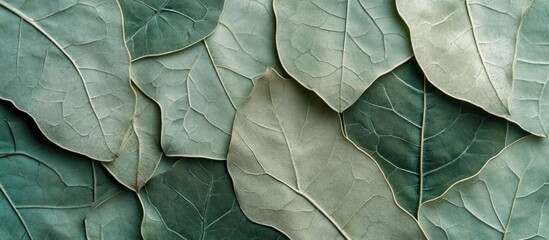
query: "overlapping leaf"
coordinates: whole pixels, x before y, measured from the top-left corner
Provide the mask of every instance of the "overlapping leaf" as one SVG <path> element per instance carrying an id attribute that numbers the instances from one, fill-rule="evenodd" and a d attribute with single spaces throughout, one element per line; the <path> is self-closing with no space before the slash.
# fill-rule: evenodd
<path id="1" fill-rule="evenodd" d="M 456 184 L 440 198 L 427 202 L 420 208 L 419 219 L 428 236 L 433 239 L 545 239 L 549 234 L 549 157 L 549 141 L 531 136 L 521 140 L 506 148 L 500 155 L 489 161 L 487 165 L 474 177 Z"/>
<path id="2" fill-rule="evenodd" d="M 330 107 L 340 112 L 346 109 L 353 104 L 375 79 L 399 65 L 411 57 L 412 53 L 408 33 L 404 24 L 398 15 L 394 1 L 378 0 L 371 1 L 361 0 L 346 0 L 342 1 L 318 0 L 277 0 L 274 2 L 277 25 L 277 46 L 282 64 L 289 74 L 306 87 L 313 90 L 327 102 Z"/>
<path id="3" fill-rule="evenodd" d="M 477 173 L 487 160 L 495 155 L 508 144 L 524 134 L 520 129 L 504 120 L 491 115 L 469 104 L 450 98 L 428 84 L 415 60 L 411 60 L 380 78 L 362 95 L 360 99 L 343 114 L 346 133 L 351 140 L 375 159 L 385 173 L 394 190 L 398 203 L 415 216 L 421 203 L 440 195 L 450 186 L 457 181 Z"/>
<path id="4" fill-rule="evenodd" d="M 142 233 L 145 239 L 285 239 L 285 237 L 273 229 L 252 223 L 245 217 L 236 201 L 229 177 L 224 163 L 212 161 L 185 159 L 181 159 L 171 169 L 154 177 L 139 195 L 145 210 L 142 228 Z"/>
<path id="5" fill-rule="evenodd" d="M 248 94 L 254 82 L 266 70 L 267 66 L 279 66 L 274 47 L 274 18 L 271 7 L 271 0 L 247 1 L 229 0 L 226 4 L 227 10 L 220 19 L 220 27 L 208 39 L 180 52 L 164 56 L 138 60 L 132 64 L 132 78 L 143 92 L 159 103 L 162 109 L 162 147 L 168 156 L 203 157 L 224 160 L 226 156 L 235 109 Z"/>
<path id="6" fill-rule="evenodd" d="M 235 186 L 235 191 L 243 210 L 250 219 L 260 223 L 273 226 L 292 238 L 301 239 L 375 239 L 394 238 L 417 239 L 424 238 L 420 228 L 411 216 L 397 206 L 395 202 L 389 186 L 375 162 L 359 150 L 342 135 L 338 114 L 330 110 L 319 97 L 302 88 L 295 81 L 283 79 L 270 69 L 255 85 L 251 94 L 243 103 L 237 112 L 228 158 L 228 167 Z"/>
<path id="7" fill-rule="evenodd" d="M 13 107 L 9 108 L 7 102 L 0 102 L 0 109 L 0 173 L 0 227 L 0 238 L 5 239 L 82 239 L 86 237 L 82 222 L 94 203 L 120 188 L 89 158 L 68 152 L 50 143 L 41 136 L 28 118 L 17 115 Z"/>
<path id="8" fill-rule="evenodd" d="M 225 0 L 119 0 L 124 17 L 124 27 L 128 49 L 133 59 L 137 59 L 148 56 L 160 55 L 177 51 L 185 48 L 202 40 L 214 31 L 217 25 L 220 16 L 222 12 Z"/>
<path id="9" fill-rule="evenodd" d="M 131 124 L 126 131 L 124 141 L 121 147 L 121 150 L 115 161 L 102 163 L 114 177 L 125 186 L 135 191 L 139 191 L 153 175 L 161 159 L 163 154 L 160 143 L 161 126 L 160 111 L 156 104 L 137 89 L 135 89 L 136 95 L 136 101 L 134 113 Z"/>
<path id="10" fill-rule="evenodd" d="M 98 160 L 111 161 L 118 155 L 134 109 L 135 97 L 130 87 L 129 74 L 129 57 L 124 44 L 121 15 L 116 1 L 19 1 L 1 0 L 0 5 L 0 35 L 2 39 L 0 46 L 0 98 L 12 101 L 20 109 L 30 114 L 48 138 L 63 147 L 86 155 Z"/>
<path id="11" fill-rule="evenodd" d="M 525 0 L 513 1 L 481 0 L 441 1 L 425 0 L 415 1 L 397 0 L 398 9 L 410 28 L 414 52 L 428 79 L 437 87 L 452 96 L 472 103 L 495 115 L 508 118 L 534 134 L 547 136 L 547 130 L 549 119 L 545 114 L 549 96 L 544 89 L 548 81 L 546 71 L 549 61 L 547 38 L 549 30 L 545 23 L 549 17 L 549 3 L 545 1 Z"/>
<path id="12" fill-rule="evenodd" d="M 106 199 L 93 209 L 90 212 L 85 218 L 86 235 L 88 240 L 97 239 L 126 239 L 130 240 L 141 239 L 140 229 L 140 225 L 143 215 L 141 206 L 136 194 L 126 189 L 118 192 Z"/>

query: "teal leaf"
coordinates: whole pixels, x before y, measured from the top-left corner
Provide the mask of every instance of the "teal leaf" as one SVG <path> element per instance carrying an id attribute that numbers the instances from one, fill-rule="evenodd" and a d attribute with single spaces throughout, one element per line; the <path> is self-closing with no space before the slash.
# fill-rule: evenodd
<path id="1" fill-rule="evenodd" d="M 274 0 L 277 26 L 277 47 L 283 67 L 289 74 L 304 86 L 318 94 L 332 109 L 341 112 L 353 104 L 372 83 L 376 79 L 404 62 L 412 56 L 412 52 L 408 32 L 397 11 L 394 1 L 380 0 L 345 0 L 341 1 L 287 0 Z"/>
<path id="2" fill-rule="evenodd" d="M 501 154 L 490 160 L 482 170 L 475 176 L 455 184 L 442 196 L 426 203 L 420 208 L 419 219 L 421 225 L 431 239 L 546 239 L 549 234 L 549 157 L 549 140 L 530 136 L 514 143 L 505 149 Z"/>
<path id="3" fill-rule="evenodd" d="M 127 46 L 133 60 L 149 56 L 156 56 L 171 53 L 188 47 L 202 40 L 213 32 L 218 24 L 219 18 L 222 12 L 225 0 L 119 0 L 124 18 L 124 29 Z"/>
<path id="4" fill-rule="evenodd" d="M 145 213 L 142 226 L 142 234 L 145 239 L 284 239 L 283 235 L 270 228 L 250 222 L 241 211 L 235 197 L 229 176 L 223 162 L 194 159 L 181 159 L 171 169 L 154 177 L 139 194 Z"/>
<path id="5" fill-rule="evenodd" d="M 377 164 L 345 138 L 342 133 L 338 114 L 325 105 L 321 99 L 292 80 L 282 79 L 274 70 L 268 70 L 253 88 L 252 92 L 237 111 L 227 163 L 239 202 L 246 216 L 256 222 L 274 227 L 294 239 L 386 239 L 390 238 L 423 239 L 423 234 L 416 221 L 396 204 L 389 185 L 383 175 Z"/>
<path id="6" fill-rule="evenodd" d="M 376 160 L 381 167 L 393 189 L 398 203 L 415 217 L 421 203 L 439 196 L 454 183 L 478 172 L 487 161 L 498 153 L 507 145 L 525 134 L 521 129 L 510 123 L 485 112 L 478 108 L 467 103 L 451 98 L 429 84 L 415 61 L 411 60 L 377 80 L 360 98 L 357 102 L 343 113 L 345 132 L 351 140 Z"/>
<path id="7" fill-rule="evenodd" d="M 122 29 L 122 17 L 116 1 L 102 1 L 98 0 L 82 1 L 15 1 L 1 0 L 0 5 L 0 35 L 2 39 L 0 46 L 0 58 L 3 62 L 0 66 L 0 98 L 10 100 L 20 109 L 33 117 L 41 130 L 49 139 L 62 147 L 102 161 L 112 161 L 119 152 L 134 109 L 135 96 L 130 87 L 129 70 L 129 56 L 125 47 Z"/>

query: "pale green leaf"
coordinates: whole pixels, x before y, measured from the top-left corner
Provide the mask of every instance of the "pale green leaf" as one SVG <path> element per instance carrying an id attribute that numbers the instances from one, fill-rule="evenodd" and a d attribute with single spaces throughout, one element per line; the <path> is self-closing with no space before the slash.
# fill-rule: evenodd
<path id="1" fill-rule="evenodd" d="M 405 0 L 397 0 L 398 10 L 410 28 L 413 49 L 416 57 L 430 82 L 447 94 L 474 104 L 497 116 L 508 118 L 533 134 L 547 136 L 548 117 L 544 115 L 549 109 L 546 100 L 549 96 L 545 91 L 545 85 L 548 81 L 547 74 L 549 62 L 549 48 L 547 41 L 549 30 L 546 23 L 549 18 L 549 3 L 545 1 L 524 0 L 512 1 L 484 0 L 444 0 L 440 1 L 430 0 L 409 1 Z"/>
<path id="2" fill-rule="evenodd" d="M 474 177 L 455 184 L 441 197 L 422 205 L 419 212 L 419 220 L 430 239 L 547 239 L 549 235 L 549 157 L 549 141 L 531 136 L 515 143 L 506 148 L 501 154 L 490 160 L 484 168 Z"/>
<path id="3" fill-rule="evenodd" d="M 219 18 L 221 14 L 225 0 L 119 0 L 124 17 L 124 28 L 127 45 L 133 60 L 148 56 L 160 55 L 177 51 L 185 48 L 202 40 L 214 31 L 218 23 Z"/>
<path id="4" fill-rule="evenodd" d="M 226 0 L 225 7 L 218 26 L 214 33 L 205 40 L 214 64 L 222 82 L 225 87 L 230 98 L 235 106 L 239 106 L 246 96 L 250 93 L 254 83 L 262 76 L 268 66 L 282 73 L 283 71 L 278 59 L 275 46 L 275 19 L 272 7 L 272 0 Z"/>
<path id="5" fill-rule="evenodd" d="M 86 234 L 88 240 L 97 239 L 111 239 L 115 240 L 120 239 L 125 239 L 132 240 L 141 239 L 140 225 L 143 217 L 141 206 L 136 194 L 127 189 L 119 192 L 106 199 L 97 206 L 87 215 L 85 220 Z"/>
<path id="6" fill-rule="evenodd" d="M 195 159 L 181 159 L 171 169 L 153 178 L 139 194 L 145 213 L 142 226 L 142 233 L 145 239 L 256 239 L 284 239 L 283 235 L 270 228 L 250 222 L 241 211 L 235 197 L 229 176 L 223 162 L 210 161 Z"/>
<path id="7" fill-rule="evenodd" d="M 421 239 L 423 235 L 416 221 L 396 204 L 390 188 L 376 163 L 347 140 L 342 134 L 338 114 L 330 110 L 319 97 L 303 88 L 296 81 L 283 79 L 272 70 L 268 70 L 253 88 L 252 92 L 237 111 L 227 163 L 239 202 L 245 214 L 255 222 L 275 227 L 293 239 L 386 239 L 390 238 Z"/>
<path id="8" fill-rule="evenodd" d="M 115 161 L 103 163 L 110 173 L 121 183 L 127 187 L 138 192 L 153 175 L 162 157 L 163 153 L 160 144 L 161 125 L 160 110 L 158 106 L 138 89 L 135 89 L 136 95 L 136 106 L 132 120 L 131 125 L 126 129 L 124 141 L 121 147 L 121 151 L 116 158 Z"/>
<path id="9" fill-rule="evenodd" d="M 293 77 L 303 85 L 317 93 L 332 108 L 340 112 L 352 105 L 371 84 L 376 79 L 412 57 L 412 51 L 409 41 L 408 31 L 398 15 L 394 0 L 345 0 L 341 1 L 325 0 L 274 0 L 274 6 L 277 24 L 277 45 L 283 67 Z"/>
<path id="10" fill-rule="evenodd" d="M 162 132 L 161 143 L 165 153 L 170 156 L 194 156 L 225 160 L 227 151 L 235 110 L 223 87 L 213 65 L 209 53 L 202 41 L 185 50 L 169 55 L 138 60 L 132 64 L 132 78 L 136 84 L 145 94 L 153 99 L 160 105 L 162 114 Z"/>
<path id="11" fill-rule="evenodd" d="M 0 46 L 0 98 L 10 100 L 19 108 L 33 117 L 48 138 L 64 148 L 104 161 L 112 161 L 119 152 L 134 109 L 135 96 L 130 87 L 129 72 L 129 56 L 124 44 L 121 13 L 116 1 L 91 0 L 85 1 L 28 1 L 0 0 L 0 35 L 2 39 Z"/>
<path id="12" fill-rule="evenodd" d="M 357 102 L 343 113 L 346 133 L 351 140 L 376 160 L 381 167 L 393 189 L 398 203 L 416 217 L 419 204 L 440 195 L 453 183 L 477 173 L 488 160 L 499 152 L 508 144 L 525 134 L 521 129 L 504 120 L 489 114 L 469 104 L 449 97 L 433 87 L 428 83 L 414 59 L 378 79 L 361 97 Z"/>
<path id="13" fill-rule="evenodd" d="M 139 60 L 133 63 L 132 74 L 134 82 L 150 97 L 160 105 L 162 110 L 162 147 L 168 156 L 201 157 L 222 160 L 226 159 L 227 152 L 235 109 L 249 93 L 254 83 L 264 72 L 269 65 L 281 70 L 276 53 L 275 46 L 274 14 L 272 10 L 272 0 L 253 1 L 249 0 L 227 0 L 226 9 L 220 19 L 220 25 L 214 33 L 204 41 L 182 51 L 165 56 Z"/>
<path id="14" fill-rule="evenodd" d="M 518 35 L 518 39 L 514 69 L 513 92 L 511 100 L 509 105 L 511 114 L 510 119 L 516 122 L 525 129 L 538 135 L 549 136 L 549 91 L 545 88 L 549 81 L 549 24 L 547 24 L 549 19 L 549 1 L 534 0 L 531 7 L 526 12 L 523 18 Z"/>
<path id="15" fill-rule="evenodd" d="M 0 236 L 5 239 L 85 239 L 85 232 L 83 222 L 86 215 L 91 209 L 92 205 L 120 188 L 94 161 L 81 155 L 75 154 L 59 148 L 41 136 L 30 118 L 17 113 L 13 107 L 8 107 L 7 102 L 0 102 L 0 168 L 0 224 Z"/>

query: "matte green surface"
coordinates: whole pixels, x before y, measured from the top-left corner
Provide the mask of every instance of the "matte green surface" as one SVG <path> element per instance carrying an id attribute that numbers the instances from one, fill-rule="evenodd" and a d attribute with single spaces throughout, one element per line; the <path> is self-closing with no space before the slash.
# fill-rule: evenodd
<path id="1" fill-rule="evenodd" d="M 449 97 L 433 87 L 428 83 L 415 60 L 411 60 L 377 80 L 361 97 L 357 102 L 343 113 L 345 131 L 349 138 L 378 162 L 394 190 L 398 203 L 415 216 L 421 203 L 440 195 L 451 185 L 457 181 L 477 173 L 486 161 L 498 153 L 508 144 L 525 134 L 521 129 L 510 123 L 487 113 L 467 103 Z"/>
<path id="2" fill-rule="evenodd" d="M 251 94 L 240 107 L 237 112 L 227 163 L 241 207 L 249 218 L 259 223 L 273 226 L 293 239 L 385 239 L 389 238 L 422 239 L 423 235 L 416 221 L 396 204 L 388 184 L 376 163 L 347 140 L 341 132 L 338 114 L 333 111 L 317 96 L 303 88 L 296 81 L 283 79 L 272 70 L 268 70 L 254 87 Z"/>
<path id="3" fill-rule="evenodd" d="M 432 239 L 546 239 L 549 234 L 549 157 L 549 141 L 531 136 L 515 143 L 506 148 L 500 155 L 489 161 L 479 174 L 470 179 L 458 183 L 440 198 L 426 203 L 420 208 L 419 219 L 428 236 Z"/>
<path id="4" fill-rule="evenodd" d="M 225 166 L 224 162 L 208 161 L 204 160 L 182 159 L 175 164 L 171 169 L 153 178 L 140 194 L 140 198 L 144 205 L 145 213 L 142 228 L 142 233 L 145 239 L 274 239 L 285 239 L 285 237 L 273 229 L 250 222 L 241 211 L 236 201 L 230 179 Z"/>
<path id="5" fill-rule="evenodd" d="M 120 188 L 116 184 L 99 165 L 88 158 L 63 150 L 46 140 L 39 132 L 30 118 L 19 113 L 9 103 L 1 101 L 0 106 L 0 171 L 0 238 L 8 239 L 85 239 L 85 233 L 83 221 L 86 215 L 91 209 L 93 204 Z"/>
<path id="6" fill-rule="evenodd" d="M 332 109 L 341 112 L 353 104 L 372 83 L 377 78 L 404 62 L 412 56 L 412 51 L 406 26 L 398 14 L 394 0 L 344 0 L 340 1 L 326 0 L 274 0 L 277 26 L 277 46 L 282 64 L 288 73 L 307 88 L 317 93 Z"/>
<path id="7" fill-rule="evenodd" d="M 119 152 L 134 109 L 135 96 L 130 87 L 129 72 L 129 57 L 124 44 L 121 15 L 116 1 L 89 0 L 85 1 L 27 1 L 1 0 L 0 5 L 0 35 L 2 39 L 0 46 L 0 98 L 12 101 L 20 109 L 30 114 L 35 120 L 48 139 L 63 147 L 101 161 L 112 161 Z"/>
<path id="8" fill-rule="evenodd" d="M 133 60 L 148 56 L 154 56 L 161 55 L 177 51 L 188 47 L 198 42 L 206 37 L 214 31 L 218 23 L 219 18 L 222 12 L 225 0 L 119 0 L 120 5 L 124 16 L 124 27 L 126 43 Z"/>

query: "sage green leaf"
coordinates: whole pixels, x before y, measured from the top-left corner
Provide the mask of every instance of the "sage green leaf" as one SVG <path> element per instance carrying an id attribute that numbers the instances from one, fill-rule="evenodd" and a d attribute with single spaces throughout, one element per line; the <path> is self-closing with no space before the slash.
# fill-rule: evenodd
<path id="1" fill-rule="evenodd" d="M 341 112 L 353 104 L 372 83 L 376 79 L 407 60 L 413 55 L 409 40 L 408 32 L 397 11 L 394 1 L 380 0 L 353 0 L 337 1 L 323 0 L 319 1 L 307 0 L 274 0 L 277 26 L 277 49 L 283 66 L 290 75 L 307 88 L 315 92 L 335 110 Z"/>
<path id="2" fill-rule="evenodd" d="M 441 197 L 425 203 L 420 209 L 419 220 L 430 239 L 546 239 L 549 235 L 549 157 L 549 140 L 531 136 L 518 141 L 506 148 L 501 154 L 490 160 L 484 168 L 475 176 L 454 185 Z"/>
<path id="3" fill-rule="evenodd" d="M 0 102 L 0 177 L 0 236 L 5 239 L 85 239 L 84 219 L 94 203 L 104 198 L 113 191 L 119 188 L 114 181 L 89 158 L 61 149 L 41 136 L 30 118 L 17 112 L 5 102 Z"/>
<path id="4" fill-rule="evenodd" d="M 224 5 L 224 0 L 142 0 L 138 1 L 132 0 L 119 0 L 124 18 L 124 30 L 128 49 L 133 59 L 137 59 L 148 56 L 155 56 L 174 52 L 190 46 L 200 41 L 212 33 L 216 27 Z"/>
<path id="5" fill-rule="evenodd" d="M 439 196 L 454 183 L 478 172 L 487 161 L 498 153 L 507 145 L 525 134 L 521 129 L 474 106 L 447 96 L 428 83 L 415 60 L 410 60 L 379 79 L 365 92 L 357 102 L 343 113 L 345 129 L 348 138 L 370 155 L 380 165 L 393 189 L 398 203 L 415 217 L 421 203 Z"/>
<path id="6" fill-rule="evenodd" d="M 127 187 L 138 192 L 153 175 L 162 157 L 163 153 L 160 144 L 161 124 L 159 107 L 151 100 L 142 93 L 139 89 L 135 89 L 136 95 L 136 108 L 133 115 L 131 124 L 126 131 L 124 141 L 120 152 L 115 161 L 103 163 L 110 173 L 121 183 Z"/>
<path id="7" fill-rule="evenodd" d="M 227 152 L 235 109 L 250 92 L 254 82 L 264 73 L 269 65 L 281 70 L 276 53 L 275 44 L 274 14 L 272 10 L 272 0 L 246 1 L 228 0 L 216 31 L 204 41 L 180 52 L 164 56 L 135 61 L 132 68 L 134 81 L 144 93 L 156 101 L 162 107 L 162 147 L 168 156 L 203 157 L 222 160 L 226 159 Z"/>
<path id="8" fill-rule="evenodd" d="M 546 41 L 549 30 L 545 23 L 549 16 L 547 1 L 520 0 L 516 1 L 466 0 L 457 1 L 447 0 L 440 1 L 428 0 L 411 1 L 397 0 L 397 8 L 410 28 L 413 49 L 416 57 L 430 82 L 447 94 L 474 104 L 497 116 L 508 118 L 533 134 L 547 136 L 546 126 L 549 122 L 543 113 L 547 106 L 545 99 L 544 87 L 547 80 L 547 65 L 549 58 Z"/>
<path id="9" fill-rule="evenodd" d="M 85 219 L 86 235 L 88 240 L 95 239 L 128 239 L 133 240 L 138 239 L 142 239 L 140 232 L 140 227 L 142 216 L 143 216 L 141 206 L 136 194 L 128 190 L 122 190 L 102 202 L 89 213 Z"/>
<path id="10" fill-rule="evenodd" d="M 215 159 L 225 159 L 227 151 L 235 110 L 220 81 L 204 43 L 198 43 L 183 51 L 164 56 L 142 59 L 132 63 L 132 78 L 136 84 L 146 95 L 150 97 L 160 105 L 162 114 L 162 133 L 161 144 L 167 156 L 178 156 L 203 157 Z"/>
<path id="11" fill-rule="evenodd" d="M 215 66 L 221 80 L 230 98 L 235 106 L 239 106 L 241 102 L 246 98 L 251 91 L 253 85 L 263 74 L 269 66 L 282 73 L 283 69 L 280 64 L 276 51 L 275 42 L 275 19 L 272 7 L 272 0 L 226 0 L 225 7 L 217 28 L 212 35 L 205 40 Z"/>
<path id="12" fill-rule="evenodd" d="M 121 13 L 116 1 L 91 0 L 87 1 L 28 1 L 0 0 L 0 35 L 2 39 L 0 46 L 0 98 L 12 101 L 18 108 L 32 116 L 46 136 L 52 141 L 66 149 L 103 161 L 112 161 L 119 152 L 134 109 L 135 96 L 130 87 L 129 72 L 129 57 L 124 44 Z"/>
<path id="13" fill-rule="evenodd" d="M 523 18 L 518 35 L 518 39 L 514 69 L 513 92 L 510 104 L 511 120 L 516 122 L 525 129 L 538 135 L 549 136 L 549 93 L 545 87 L 549 81 L 549 45 L 547 44 L 549 36 L 549 24 L 546 23 L 549 18 L 549 2 L 545 1 L 534 0 L 531 7 L 527 10 Z"/>
<path id="14" fill-rule="evenodd" d="M 193 159 L 181 159 L 171 169 L 153 178 L 139 195 L 144 207 L 145 214 L 142 227 L 142 234 L 145 239 L 283 239 L 284 237 L 273 229 L 250 222 L 241 211 L 236 201 L 230 179 L 224 163 L 213 161 Z"/>
<path id="15" fill-rule="evenodd" d="M 272 70 L 268 70 L 263 78 L 259 79 L 249 96 L 237 111 L 227 163 L 239 202 L 245 214 L 253 221 L 274 227 L 294 239 L 385 239 L 392 238 L 415 239 L 423 238 L 423 234 L 415 220 L 395 203 L 390 187 L 376 163 L 347 140 L 342 134 L 338 114 L 330 110 L 321 99 L 292 80 L 283 79 Z"/>

